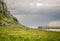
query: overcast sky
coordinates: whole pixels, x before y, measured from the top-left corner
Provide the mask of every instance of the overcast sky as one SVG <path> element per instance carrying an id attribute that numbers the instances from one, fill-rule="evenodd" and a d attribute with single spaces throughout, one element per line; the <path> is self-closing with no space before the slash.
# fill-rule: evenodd
<path id="1" fill-rule="evenodd" d="M 21 24 L 32 27 L 36 27 L 44 25 L 56 25 L 54 26 L 58 25 L 59 27 L 60 23 L 60 0 L 5 0 L 7 4 L 9 11 L 11 11 L 12 15 L 13 15 L 18 19 Z"/>

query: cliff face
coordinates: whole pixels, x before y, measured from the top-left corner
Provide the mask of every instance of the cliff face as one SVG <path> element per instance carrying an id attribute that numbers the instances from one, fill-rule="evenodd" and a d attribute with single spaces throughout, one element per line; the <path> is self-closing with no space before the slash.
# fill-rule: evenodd
<path id="1" fill-rule="evenodd" d="M 13 24 L 18 24 L 18 20 L 9 13 L 11 12 L 8 11 L 6 3 L 2 0 L 0 0 L 0 25 L 4 25 Z"/>

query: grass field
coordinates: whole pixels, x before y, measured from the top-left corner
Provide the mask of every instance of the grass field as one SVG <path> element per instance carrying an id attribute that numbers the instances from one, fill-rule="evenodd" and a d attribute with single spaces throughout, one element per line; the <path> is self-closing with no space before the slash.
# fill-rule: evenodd
<path id="1" fill-rule="evenodd" d="M 0 26 L 0 41 L 60 41 L 60 32 L 45 31 L 36 29 L 31 29 L 27 28 L 29 29 L 25 28 L 14 27 L 10 27 Z"/>

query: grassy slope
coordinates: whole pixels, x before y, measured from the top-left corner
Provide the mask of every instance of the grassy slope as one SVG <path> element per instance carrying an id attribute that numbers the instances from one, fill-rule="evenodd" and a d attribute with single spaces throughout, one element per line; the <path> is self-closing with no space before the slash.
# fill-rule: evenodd
<path id="1" fill-rule="evenodd" d="M 0 26 L 0 41 L 60 41 L 60 32 L 55 32 L 45 31 L 34 29 L 29 29 L 16 27 L 11 27 L 13 26 L 9 27 Z"/>
<path id="2" fill-rule="evenodd" d="M 6 25 L 9 24 L 16 24 L 17 23 L 18 25 L 18 20 L 13 16 L 11 15 L 10 10 L 9 12 L 6 4 L 4 1 L 1 3 L 0 2 L 1 6 L 0 4 L 1 8 L 0 6 L 0 24 L 1 22 Z M 2 5 L 2 3 L 3 3 L 3 4 Z M 1 11 L 1 9 L 2 9 L 2 10 Z"/>

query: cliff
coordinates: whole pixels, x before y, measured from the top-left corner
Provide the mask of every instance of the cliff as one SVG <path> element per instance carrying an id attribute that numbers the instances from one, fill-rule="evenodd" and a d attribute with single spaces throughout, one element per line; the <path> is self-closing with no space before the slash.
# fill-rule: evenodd
<path id="1" fill-rule="evenodd" d="M 6 25 L 15 24 L 19 24 L 18 20 L 13 16 L 11 15 L 10 10 L 9 12 L 6 4 L 3 0 L 0 0 L 0 25 Z"/>

